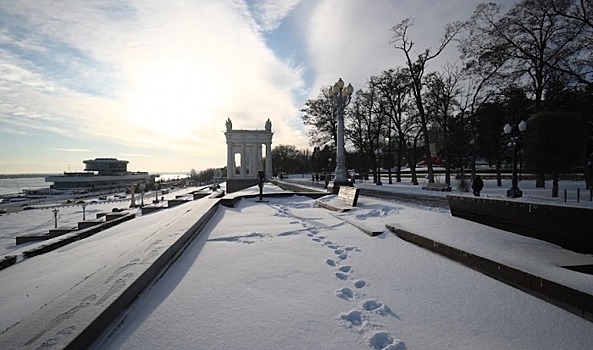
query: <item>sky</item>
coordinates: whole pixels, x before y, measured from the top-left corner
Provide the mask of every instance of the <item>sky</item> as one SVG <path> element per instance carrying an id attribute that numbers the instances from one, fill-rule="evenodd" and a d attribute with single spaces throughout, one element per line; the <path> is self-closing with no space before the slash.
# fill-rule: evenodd
<path id="1" fill-rule="evenodd" d="M 592 264 L 593 256 L 571 252 L 556 245 L 451 216 L 448 209 L 360 196 L 357 206 L 347 213 L 330 212 L 316 205 L 314 200 L 300 196 L 266 197 L 267 203 L 257 203 L 257 197 L 240 201 L 233 209 L 221 206 L 190 245 L 166 269 L 105 332 L 93 349 L 368 349 L 373 350 L 448 349 L 590 349 L 593 338 L 593 323 L 587 320 L 458 263 L 402 240 L 385 228 L 385 223 L 586 293 L 593 293 L 593 276 L 572 271 L 561 266 Z M 137 279 L 142 279 L 148 266 L 162 262 L 160 256 L 216 202 L 206 198 L 138 217 L 39 256 L 23 258 L 22 251 L 57 241 L 68 235 L 14 247 L 14 236 L 27 232 L 45 232 L 53 223 L 50 203 L 0 217 L 0 252 L 18 255 L 18 263 L 0 271 L 0 346 L 10 349 L 10 341 L 28 342 L 31 349 L 52 341 L 58 348 L 110 305 Z M 534 189 L 534 181 L 521 181 L 521 188 L 530 189 L 519 202 L 552 201 L 547 190 Z M 59 208 L 60 225 L 79 222 L 83 214 L 81 206 L 63 206 Z M 103 201 L 86 206 L 87 218 L 128 203 Z M 502 188 L 487 180 L 484 197 L 502 198 L 511 181 L 505 180 Z M 381 186 L 384 191 L 425 193 L 420 187 L 404 183 Z M 371 238 L 352 224 L 383 233 Z M 180 189 L 167 195 L 168 200 L 196 188 Z M 278 187 L 266 183 L 263 193 L 282 192 Z M 582 186 L 582 182 L 561 181 L 561 187 Z M 378 187 L 370 182 L 357 182 L 356 187 Z M 257 185 L 239 194 L 258 194 Z M 452 193 L 472 196 L 455 188 Z M 334 194 L 320 200 L 334 201 Z"/>
<path id="2" fill-rule="evenodd" d="M 468 19 L 480 0 L 437 1 L 433 0 L 217 0 L 179 1 L 140 0 L 54 1 L 44 0 L 22 1 L 0 0 L 0 150 L 0 173 L 55 173 L 84 170 L 83 160 L 101 157 L 113 157 L 129 161 L 128 170 L 156 172 L 186 172 L 226 166 L 225 119 L 231 118 L 234 129 L 263 129 L 268 117 L 273 125 L 273 145 L 289 144 L 301 149 L 309 147 L 300 112 L 306 99 L 317 97 L 322 87 L 331 85 L 340 78 L 357 89 L 362 87 L 370 76 L 403 63 L 403 55 L 390 46 L 390 28 L 408 16 L 416 22 L 410 33 L 417 51 L 436 45 L 444 25 L 453 21 Z M 440 61 L 456 61 L 457 55 L 453 46 Z M 428 68 L 438 71 L 439 62 Z"/>

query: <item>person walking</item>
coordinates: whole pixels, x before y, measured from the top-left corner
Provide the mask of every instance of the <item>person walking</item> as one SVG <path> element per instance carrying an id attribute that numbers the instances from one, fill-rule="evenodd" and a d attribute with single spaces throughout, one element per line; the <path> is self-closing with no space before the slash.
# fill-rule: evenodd
<path id="1" fill-rule="evenodd" d="M 473 194 L 478 197 L 480 196 L 480 193 L 483 188 L 484 184 L 483 181 L 479 175 L 477 175 L 472 184 Z"/>

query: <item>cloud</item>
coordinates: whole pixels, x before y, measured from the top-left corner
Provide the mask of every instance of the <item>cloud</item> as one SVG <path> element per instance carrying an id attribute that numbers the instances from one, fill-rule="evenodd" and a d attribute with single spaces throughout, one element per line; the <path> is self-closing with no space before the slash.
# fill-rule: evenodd
<path id="1" fill-rule="evenodd" d="M 91 150 L 85 149 L 68 149 L 56 148 L 52 148 L 53 151 L 70 152 L 84 153 L 91 152 Z"/>
<path id="2" fill-rule="evenodd" d="M 253 1 L 253 16 L 256 22 L 259 24 L 260 30 L 267 32 L 277 29 L 285 18 L 302 0 L 261 0 L 259 1 Z"/>
<path id="3" fill-rule="evenodd" d="M 479 1 L 350 0 L 184 0 L 164 2 L 159 0 L 51 1 L 22 1 L 0 0 L 0 141 L 17 143 L 20 135 L 34 135 L 41 145 L 52 135 L 55 148 L 74 149 L 88 148 L 133 155 L 152 154 L 154 158 L 137 156 L 138 168 L 155 167 L 163 170 L 223 166 L 226 162 L 226 146 L 223 132 L 225 118 L 230 117 L 237 129 L 263 129 L 267 118 L 273 122 L 274 144 L 292 144 L 301 149 L 308 146 L 299 110 L 307 97 L 316 97 L 321 87 L 332 84 L 340 77 L 357 89 L 362 87 L 370 76 L 403 63 L 403 56 L 389 45 L 390 28 L 407 16 L 416 17 L 416 24 L 411 33 L 419 50 L 436 45 L 444 25 L 458 18 L 467 19 Z M 15 154 L 14 158 L 33 158 L 35 154 Z M 20 152 L 27 152 L 28 147 L 14 147 Z"/>
<path id="4" fill-rule="evenodd" d="M 390 45 L 391 34 L 390 29 L 407 17 L 413 17 L 416 23 L 409 31 L 410 37 L 414 42 L 412 58 L 427 48 L 435 48 L 438 44 L 445 25 L 457 20 L 467 20 L 481 0 L 459 0 L 445 1 L 423 0 L 401 0 L 347 1 L 322 0 L 316 1 L 309 16 L 301 19 L 307 21 L 309 67 L 314 73 L 315 79 L 309 96 L 316 97 L 320 87 L 333 84 L 341 76 L 346 83 L 351 82 L 356 89 L 363 87 L 370 76 L 379 74 L 384 70 L 405 65 L 405 56 Z M 428 70 L 439 70 L 446 61 L 455 62 L 458 58 L 455 43 L 451 43 L 444 54 L 429 65 Z M 507 5 L 516 1 L 510 0 L 503 0 Z"/>
<path id="5" fill-rule="evenodd" d="M 28 132 L 44 128 L 49 131 L 136 147 L 183 152 L 196 157 L 217 157 L 219 165 L 225 163 L 226 148 L 223 132 L 225 119 L 230 116 L 239 129 L 263 128 L 266 119 L 270 118 L 274 124 L 275 142 L 307 144 L 303 132 L 295 132 L 291 124 L 298 115 L 299 103 L 294 102 L 293 93 L 303 89 L 301 68 L 280 60 L 263 40 L 248 12 L 237 1 L 138 1 L 121 2 L 7 2 L 1 13 L 2 18 L 13 17 L 25 24 L 2 27 L 0 43 L 0 66 L 4 74 L 0 79 L 0 88 L 5 92 L 0 103 L 0 113 L 13 119 L 12 125 L 21 127 Z M 259 7 L 259 18 L 280 20 L 295 5 L 267 2 Z"/>

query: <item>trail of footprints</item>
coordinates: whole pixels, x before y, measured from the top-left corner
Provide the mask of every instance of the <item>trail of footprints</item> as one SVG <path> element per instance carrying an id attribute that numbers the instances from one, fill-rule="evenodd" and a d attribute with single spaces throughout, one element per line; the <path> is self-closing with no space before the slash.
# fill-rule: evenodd
<path id="1" fill-rule="evenodd" d="M 319 234 L 318 229 L 292 214 L 289 208 L 285 206 L 277 206 L 275 216 L 290 217 L 295 219 L 289 223 L 294 224 L 302 224 L 303 230 L 287 232 L 279 235 L 290 235 L 305 231 L 312 241 L 318 243 L 327 248 L 333 253 L 332 257 L 325 259 L 325 264 L 333 269 L 335 278 L 344 282 L 345 286 L 334 292 L 337 297 L 357 306 L 353 309 L 338 316 L 337 320 L 344 326 L 367 338 L 368 346 L 374 350 L 406 350 L 407 348 L 404 342 L 390 335 L 381 324 L 371 322 L 371 316 L 385 316 L 397 317 L 385 304 L 373 299 L 362 299 L 365 295 L 362 290 L 368 285 L 365 280 L 352 278 L 353 267 L 345 262 L 351 254 L 360 251 L 357 247 L 347 246 L 345 247 L 331 241 L 327 240 L 325 236 Z"/>
<path id="2" fill-rule="evenodd" d="M 396 317 L 389 307 L 379 301 L 372 299 L 361 300 L 364 296 L 363 289 L 367 284 L 366 280 L 352 278 L 353 267 L 345 263 L 350 254 L 360 251 L 357 247 L 348 246 L 344 247 L 331 241 L 327 240 L 314 229 L 310 229 L 308 235 L 312 241 L 317 242 L 330 249 L 333 253 L 333 257 L 325 259 L 325 264 L 334 269 L 334 276 L 348 285 L 334 292 L 337 297 L 358 305 L 357 308 L 341 314 L 338 319 L 344 326 L 353 330 L 367 338 L 369 347 L 376 350 L 405 350 L 407 348 L 404 342 L 391 336 L 388 332 L 384 331 L 382 325 L 370 322 L 370 316 L 375 315 Z"/>

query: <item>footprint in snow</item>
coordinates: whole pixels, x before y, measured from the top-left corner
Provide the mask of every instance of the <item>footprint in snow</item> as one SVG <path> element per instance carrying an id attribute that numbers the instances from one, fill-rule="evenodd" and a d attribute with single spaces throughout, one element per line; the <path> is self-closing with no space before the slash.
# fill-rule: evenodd
<path id="1" fill-rule="evenodd" d="M 346 280 L 348 279 L 348 275 L 344 273 L 340 272 L 336 272 L 335 275 L 338 278 L 342 280 Z"/>
<path id="2" fill-rule="evenodd" d="M 355 287 L 361 289 L 359 288 L 364 288 L 362 287 L 366 286 L 366 282 L 363 280 L 359 280 L 354 283 L 354 285 Z"/>
<path id="3" fill-rule="evenodd" d="M 340 317 L 343 320 L 347 322 L 349 326 L 356 325 L 362 325 L 364 318 L 360 310 L 353 310 L 346 314 L 341 314 Z"/>
<path id="4" fill-rule="evenodd" d="M 398 339 L 393 338 L 389 333 L 382 331 L 378 331 L 372 335 L 369 339 L 368 344 L 372 349 L 379 350 L 406 350 L 407 348 L 404 342 Z"/>
<path id="5" fill-rule="evenodd" d="M 390 315 L 396 317 L 397 317 L 391 310 L 388 306 L 380 302 L 373 299 L 369 299 L 369 300 L 364 301 L 362 305 L 363 310 L 376 313 L 382 316 Z"/>
<path id="6" fill-rule="evenodd" d="M 342 265 L 344 266 L 340 266 L 339 269 L 342 272 L 347 273 L 351 271 L 351 266 L 347 265 Z"/>
<path id="7" fill-rule="evenodd" d="M 350 300 L 355 298 L 354 294 L 350 288 L 345 287 L 341 289 L 336 291 L 336 295 L 341 298 L 345 300 Z"/>

